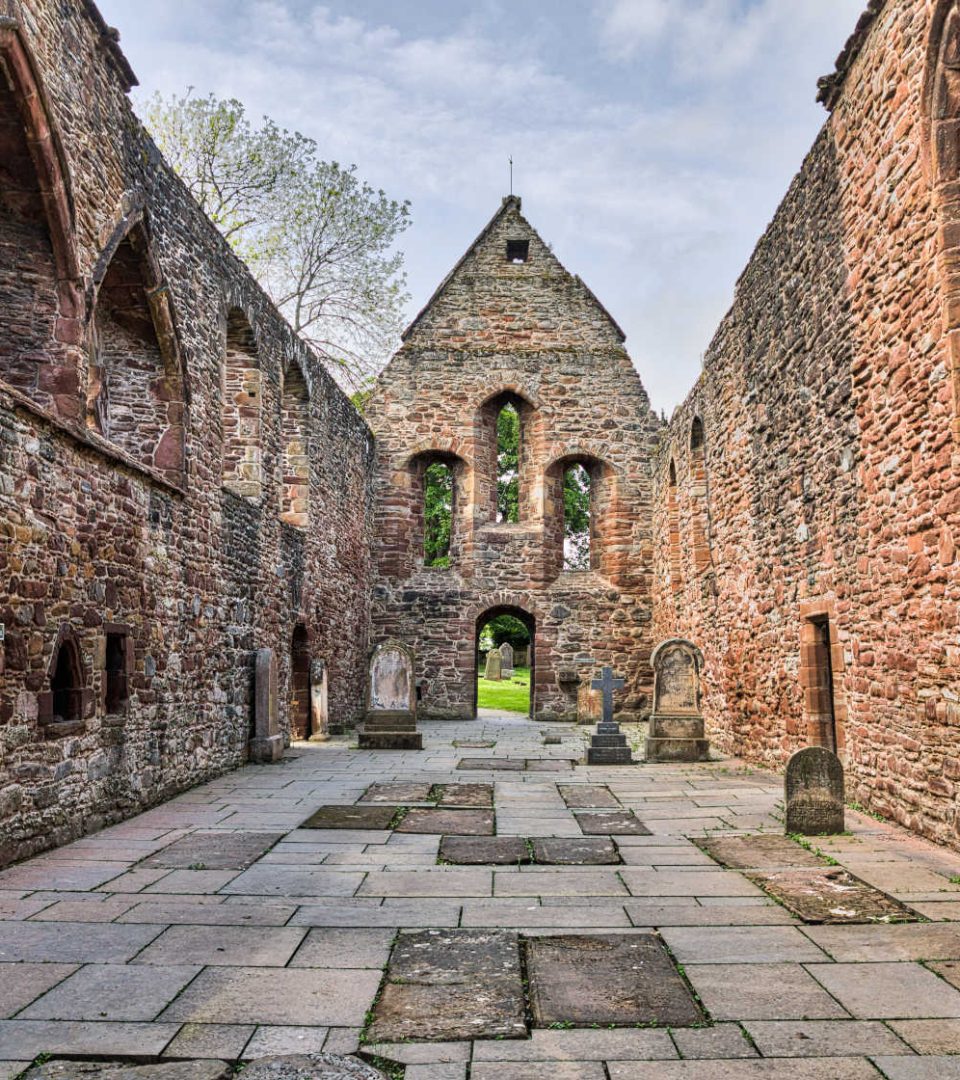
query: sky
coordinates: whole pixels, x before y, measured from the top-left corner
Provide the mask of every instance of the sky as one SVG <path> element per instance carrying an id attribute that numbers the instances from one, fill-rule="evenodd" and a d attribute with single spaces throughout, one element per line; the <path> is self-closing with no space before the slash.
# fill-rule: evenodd
<path id="1" fill-rule="evenodd" d="M 317 140 L 321 157 L 357 166 L 361 178 L 412 205 L 413 224 L 399 241 L 406 260 L 411 319 L 510 192 L 508 158 L 514 158 L 514 191 L 522 197 L 524 214 L 569 270 L 580 275 L 626 331 L 628 348 L 656 409 L 670 413 L 692 387 L 711 337 L 732 300 L 734 284 L 827 115 L 815 101 L 817 76 L 829 73 L 866 0 L 307 0 L 97 0 L 105 19 L 121 31 L 121 44 L 139 79 L 134 107 L 157 91 L 237 97 L 254 118 L 264 115 Z"/>

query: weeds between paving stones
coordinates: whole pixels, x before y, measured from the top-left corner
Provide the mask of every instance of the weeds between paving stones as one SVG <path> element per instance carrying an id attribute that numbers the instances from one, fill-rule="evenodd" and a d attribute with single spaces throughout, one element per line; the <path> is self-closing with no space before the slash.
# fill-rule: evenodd
<path id="1" fill-rule="evenodd" d="M 878 812 L 871 810 L 856 801 L 850 801 L 846 803 L 848 808 L 856 812 L 871 818 L 879 822 L 887 823 L 888 819 Z"/>
<path id="2" fill-rule="evenodd" d="M 387 981 L 390 958 L 399 940 L 401 932 L 398 928 L 390 940 L 386 959 L 381 968 L 381 977 L 376 994 L 365 1014 L 364 1021 L 358 1036 L 358 1043 L 360 1047 L 371 1041 L 368 1036 L 368 1031 L 374 1020 L 374 1014 L 377 1006 L 383 994 Z"/>

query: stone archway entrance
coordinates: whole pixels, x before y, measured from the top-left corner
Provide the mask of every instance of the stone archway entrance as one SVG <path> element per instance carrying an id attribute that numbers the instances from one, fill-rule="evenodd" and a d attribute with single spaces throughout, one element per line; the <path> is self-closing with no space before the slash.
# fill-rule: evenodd
<path id="1" fill-rule="evenodd" d="M 477 618 L 475 628 L 474 706 L 472 715 L 477 716 L 479 708 L 488 707 L 532 717 L 535 713 L 535 660 L 536 621 L 533 615 L 518 607 L 503 605 L 487 609 Z M 481 684 L 480 679 L 485 673 L 485 654 L 481 649 L 482 640 L 490 641 L 483 633 L 492 623 L 498 624 L 494 629 L 494 638 L 501 637 L 513 622 L 516 635 L 512 639 L 514 653 L 515 675 L 503 685 L 505 704 L 500 704 L 498 700 L 485 701 L 485 691 L 492 689 L 485 683 Z M 522 702 L 523 684 L 528 680 L 526 705 Z M 527 640 L 523 642 L 521 629 L 525 632 Z M 495 695 L 496 700 L 502 695 Z"/>
<path id="2" fill-rule="evenodd" d="M 290 720 L 292 740 L 306 740 L 310 734 L 310 660 L 308 634 L 304 624 L 298 624 L 294 629 L 291 645 L 290 690 Z"/>

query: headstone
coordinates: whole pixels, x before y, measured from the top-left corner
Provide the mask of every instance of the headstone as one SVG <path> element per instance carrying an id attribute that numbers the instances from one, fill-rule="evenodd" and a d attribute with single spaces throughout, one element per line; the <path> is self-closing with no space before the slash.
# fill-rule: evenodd
<path id="1" fill-rule="evenodd" d="M 310 692 L 311 728 L 310 741 L 325 741 L 329 739 L 328 686 L 328 678 L 326 664 L 322 659 L 315 659 L 311 662 L 310 673 Z"/>
<path id="2" fill-rule="evenodd" d="M 504 642 L 499 648 L 501 660 L 501 674 L 504 679 L 512 678 L 514 667 L 514 649 L 508 642 Z"/>
<path id="3" fill-rule="evenodd" d="M 602 718 L 603 696 L 601 691 L 594 690 L 589 681 L 584 681 L 579 684 L 577 691 L 577 724 L 595 724 Z"/>
<path id="4" fill-rule="evenodd" d="M 500 681 L 502 677 L 502 659 L 498 649 L 492 648 L 487 655 L 484 678 L 488 680 L 496 681 Z"/>
<path id="5" fill-rule="evenodd" d="M 364 723 L 359 735 L 359 748 L 389 750 L 422 749 L 422 736 L 416 729 L 416 688 L 414 676 L 414 652 L 409 647 L 397 642 L 385 642 L 376 646 L 370 660 L 367 690 L 367 705 Z"/>
<path id="6" fill-rule="evenodd" d="M 283 754 L 283 737 L 279 730 L 278 707 L 278 682 L 276 658 L 273 649 L 263 648 L 256 651 L 254 710 L 255 735 L 249 745 L 249 761 L 260 764 L 277 762 Z"/>
<path id="7" fill-rule="evenodd" d="M 703 666 L 703 655 L 695 645 L 685 639 L 670 639 L 657 646 L 650 659 L 654 672 L 654 706 L 650 719 L 649 736 L 646 741 L 646 758 L 648 762 L 689 762 L 709 760 L 709 743 L 705 736 L 704 721 L 700 709 L 700 676 Z"/>
<path id="8" fill-rule="evenodd" d="M 634 764 L 626 738 L 620 731 L 619 725 L 614 721 L 613 692 L 625 685 L 623 678 L 614 676 L 612 668 L 604 667 L 600 678 L 593 680 L 590 687 L 601 694 L 601 718 L 593 735 L 587 755 L 587 765 L 629 765 Z"/>
<path id="9" fill-rule="evenodd" d="M 833 835 L 844 832 L 844 773 L 842 764 L 836 754 L 823 747 L 809 747 L 796 752 L 787 763 L 785 782 L 786 832 L 804 835 Z"/>
<path id="10" fill-rule="evenodd" d="M 514 665 L 517 667 L 529 667 L 529 646 L 518 646 L 514 651 Z"/>

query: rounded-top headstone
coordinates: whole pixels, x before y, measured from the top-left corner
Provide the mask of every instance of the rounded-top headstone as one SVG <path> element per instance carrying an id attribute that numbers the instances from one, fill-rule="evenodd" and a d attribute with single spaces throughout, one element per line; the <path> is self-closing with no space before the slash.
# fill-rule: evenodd
<path id="1" fill-rule="evenodd" d="M 786 832 L 804 835 L 830 835 L 844 832 L 844 777 L 843 766 L 836 754 L 824 747 L 808 747 L 797 752 L 790 759 L 786 767 L 785 785 Z"/>

